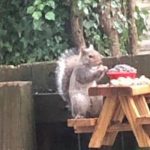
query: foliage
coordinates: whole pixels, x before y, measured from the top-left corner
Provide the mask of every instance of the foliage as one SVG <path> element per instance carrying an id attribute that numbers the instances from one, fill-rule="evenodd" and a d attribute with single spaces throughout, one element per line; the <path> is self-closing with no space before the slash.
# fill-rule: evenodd
<path id="1" fill-rule="evenodd" d="M 100 26 L 99 17 L 99 13 L 98 15 L 97 9 L 99 4 L 99 0 L 78 0 L 78 5 L 80 12 L 81 10 L 84 15 L 83 21 L 83 25 L 85 34 L 85 38 L 89 41 L 87 42 L 90 43 L 94 44 L 95 48 L 99 50 L 102 54 L 107 55 L 110 53 L 108 49 L 109 47 L 109 42 L 108 38 L 101 29 Z"/>
<path id="2" fill-rule="evenodd" d="M 0 19 L 0 64 L 16 64 L 28 62 L 40 61 L 51 60 L 57 58 L 63 50 L 71 46 L 71 41 L 69 19 L 70 15 L 69 4 L 67 0 L 61 2 L 58 0 L 30 0 L 30 3 L 26 0 L 22 1 L 18 0 L 11 0 L 9 1 L 1 0 L 0 5 L 1 18 Z M 100 0 L 77 0 L 79 9 L 83 15 L 83 24 L 86 41 L 94 44 L 96 48 L 100 50 L 104 55 L 109 55 L 109 41 L 107 36 L 103 32 L 99 25 L 100 25 L 99 19 L 99 15 L 97 11 L 99 4 L 101 4 L 101 7 L 106 8 L 105 7 Z M 126 17 L 118 11 L 118 21 L 114 22 L 114 26 L 117 30 L 120 36 L 121 48 L 125 50 L 127 45 L 128 32 L 126 24 Z M 140 9 L 136 8 L 136 12 L 135 16 L 137 23 L 138 29 L 138 34 L 141 35 L 143 30 L 146 26 L 145 25 L 145 18 L 146 12 L 141 11 Z M 112 7 L 119 9 L 122 7 L 120 0 L 112 0 L 111 3 Z M 27 4 L 22 2 L 28 2 Z"/>
<path id="3" fill-rule="evenodd" d="M 146 30 L 147 30 L 147 26 L 148 12 L 146 9 L 143 9 L 143 10 L 138 7 L 136 7 L 135 18 L 136 19 L 136 23 L 138 30 L 138 34 L 139 36 L 142 35 L 143 31 Z"/>
<path id="4" fill-rule="evenodd" d="M 57 57 L 59 53 L 67 47 L 68 47 L 69 40 L 68 35 L 65 28 L 65 24 L 68 19 L 68 12 L 66 6 L 63 6 L 63 4 L 59 3 L 58 4 L 59 0 L 47 0 L 43 2 L 40 0 L 36 0 L 32 2 L 28 7 L 28 5 L 24 6 L 24 5 L 20 3 L 20 0 L 12 0 L 7 2 L 7 3 L 3 0 L 0 4 L 2 15 L 0 22 L 0 61 L 1 64 L 15 64 L 28 62 L 39 61 L 51 60 Z"/>
<path id="5" fill-rule="evenodd" d="M 103 33 L 103 31 L 100 27 L 101 22 L 99 22 L 99 15 L 97 10 L 98 6 L 101 7 L 102 11 L 105 11 L 105 7 L 107 7 L 103 2 L 105 1 L 93 0 L 78 0 L 78 6 L 81 11 L 85 14 L 84 21 L 83 20 L 84 29 L 86 37 L 90 42 L 94 44 L 97 49 L 99 49 L 102 54 L 110 55 L 109 46 L 110 41 L 109 41 L 107 36 Z M 113 23 L 114 28 L 116 29 L 119 35 L 120 39 L 120 47 L 122 51 L 123 54 L 127 54 L 127 52 L 126 50 L 128 46 L 128 22 L 126 12 L 127 1 L 117 0 L 112 0 L 111 2 L 110 0 L 111 10 L 111 15 L 116 17 L 117 18 Z M 135 15 L 136 23 L 138 31 L 138 36 L 140 37 L 143 33 L 144 30 L 146 30 L 146 18 L 148 14 L 149 13 L 145 10 L 138 9 L 140 8 L 136 6 L 136 10 Z"/>

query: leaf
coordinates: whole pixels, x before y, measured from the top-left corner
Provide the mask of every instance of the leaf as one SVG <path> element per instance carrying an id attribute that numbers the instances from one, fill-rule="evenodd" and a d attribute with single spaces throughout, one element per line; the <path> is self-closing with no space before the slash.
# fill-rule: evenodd
<path id="1" fill-rule="evenodd" d="M 83 2 L 81 0 L 77 2 L 77 3 L 79 10 L 82 10 L 83 8 Z"/>
<path id="2" fill-rule="evenodd" d="M 41 2 L 42 4 L 41 0 L 37 0 L 34 2 L 34 6 L 39 5 Z"/>
<path id="3" fill-rule="evenodd" d="M 116 2 L 115 1 L 111 1 L 111 7 L 113 8 L 117 8 L 118 6 Z"/>
<path id="4" fill-rule="evenodd" d="M 122 33 L 123 31 L 123 30 L 120 25 L 119 22 L 115 21 L 114 22 L 114 28 L 119 32 L 117 33 Z"/>
<path id="5" fill-rule="evenodd" d="M 92 6 L 93 8 L 97 8 L 98 4 L 99 3 L 93 2 Z"/>
<path id="6" fill-rule="evenodd" d="M 40 11 L 35 11 L 32 15 L 32 16 L 35 20 L 39 20 L 41 18 L 42 14 Z"/>
<path id="7" fill-rule="evenodd" d="M 86 6 L 83 10 L 85 15 L 88 15 L 89 13 L 88 7 L 87 9 Z"/>
<path id="8" fill-rule="evenodd" d="M 85 0 L 84 3 L 86 4 L 90 4 L 92 2 L 89 0 Z"/>
<path id="9" fill-rule="evenodd" d="M 46 5 L 52 7 L 50 8 L 55 8 L 55 2 L 51 0 L 47 1 Z"/>
<path id="10" fill-rule="evenodd" d="M 86 19 L 83 23 L 83 26 L 88 30 L 93 27 L 94 22 L 92 20 L 88 21 Z"/>
<path id="11" fill-rule="evenodd" d="M 54 12 L 50 11 L 45 14 L 45 19 L 50 20 L 55 20 L 55 16 Z"/>
<path id="12" fill-rule="evenodd" d="M 32 14 L 34 12 L 35 8 L 33 6 L 29 6 L 27 9 L 27 14 Z"/>
<path id="13" fill-rule="evenodd" d="M 41 20 L 34 20 L 33 23 L 34 30 L 37 30 L 42 31 L 42 28 L 41 27 L 43 23 Z"/>
<path id="14" fill-rule="evenodd" d="M 39 6 L 38 4 L 38 9 L 42 11 L 44 9 L 45 5 L 44 4 L 40 4 Z"/>
<path id="15" fill-rule="evenodd" d="M 15 54 L 15 57 L 19 57 L 20 55 L 19 51 L 18 53 L 17 51 Z"/>

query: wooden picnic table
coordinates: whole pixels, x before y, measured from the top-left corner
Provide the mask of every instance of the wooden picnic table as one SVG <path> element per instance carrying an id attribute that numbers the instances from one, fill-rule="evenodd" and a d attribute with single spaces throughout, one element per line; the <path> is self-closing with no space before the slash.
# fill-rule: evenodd
<path id="1" fill-rule="evenodd" d="M 140 147 L 150 147 L 150 110 L 148 106 L 148 102 L 146 98 L 146 96 L 150 94 L 150 85 L 137 85 L 125 87 L 118 87 L 102 85 L 98 85 L 100 86 L 89 88 L 89 95 L 91 96 L 95 96 L 102 95 L 106 97 L 102 110 L 98 118 L 94 118 L 74 119 L 68 119 L 68 125 L 69 127 L 73 127 L 75 131 L 75 133 L 91 133 L 92 131 L 92 135 L 89 144 L 89 148 L 99 148 L 103 145 L 111 146 L 113 145 L 115 140 L 118 133 L 118 132 L 127 131 L 132 131 L 135 136 L 136 139 L 139 146 Z M 127 122 L 124 123 L 123 120 L 126 116 Z"/>

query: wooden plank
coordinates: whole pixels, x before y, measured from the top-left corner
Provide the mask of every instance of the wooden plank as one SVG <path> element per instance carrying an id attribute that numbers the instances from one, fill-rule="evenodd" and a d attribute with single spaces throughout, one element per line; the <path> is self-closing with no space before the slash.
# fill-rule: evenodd
<path id="1" fill-rule="evenodd" d="M 36 145 L 35 134 L 35 124 L 34 107 L 34 102 L 32 96 L 32 83 L 30 82 L 26 82 L 25 84 L 20 83 L 17 87 L 20 95 L 20 119 L 19 117 L 21 124 L 20 131 L 21 129 L 21 135 L 19 136 L 23 137 L 22 144 L 22 146 L 26 148 L 28 150 L 35 150 L 37 149 Z"/>
<path id="2" fill-rule="evenodd" d="M 136 86 L 132 86 L 132 94 L 130 94 L 134 96 L 138 95 L 142 95 L 149 94 L 150 92 L 150 86 L 148 85 L 138 85 Z M 128 96 L 130 96 L 129 94 Z"/>
<path id="3" fill-rule="evenodd" d="M 4 115 L 4 100 L 5 102 L 4 97 L 4 88 L 1 88 L 0 86 L 0 149 L 2 150 L 3 144 L 3 130 L 4 132 L 3 127 L 3 123 L 4 119 L 3 121 Z"/>
<path id="4" fill-rule="evenodd" d="M 119 99 L 124 112 L 130 124 L 134 134 L 138 143 L 139 147 L 150 147 L 150 139 L 148 135 L 147 133 L 146 135 L 146 133 L 142 126 L 137 124 L 136 122 L 136 118 L 140 116 L 138 110 L 137 110 L 135 102 L 133 98 L 131 97 L 120 97 Z"/>
<path id="5" fill-rule="evenodd" d="M 80 126 L 78 127 L 84 126 L 82 127 L 91 126 L 95 126 L 97 121 L 97 118 L 83 118 L 81 119 L 68 119 L 67 122 L 68 127 L 75 127 L 73 126 L 77 127 Z"/>
<path id="6" fill-rule="evenodd" d="M 2 150 L 9 149 L 10 149 L 14 150 L 18 148 L 18 147 L 21 148 L 21 143 L 20 130 L 17 129 L 20 129 L 19 112 L 20 114 L 20 104 L 18 94 L 18 90 L 16 89 L 16 85 L 11 85 L 10 87 L 9 83 L 7 86 L 7 82 L 4 83 L 2 83 L 2 87 L 0 87 L 4 89 L 4 97 L 1 98 L 4 100 L 4 106 L 3 104 L 4 109 L 3 124 L 3 143 Z"/>
<path id="7" fill-rule="evenodd" d="M 141 96 L 135 96 L 134 98 L 136 106 L 141 116 L 142 114 L 142 116 L 145 115 L 147 116 L 148 114 L 150 117 L 150 111 L 146 100 L 144 96 L 140 95 Z"/>
<path id="8" fill-rule="evenodd" d="M 33 107 L 31 91 L 31 82 L 3 82 L 1 83 L 0 84 L 0 91 L 3 91 L 3 95 L 0 94 L 0 104 L 2 104 L 1 109 L 2 107 L 2 122 L 0 122 L 0 129 L 2 132 L 0 134 L 1 139 L 0 146 L 1 150 L 10 150 L 8 149 L 14 150 L 18 150 L 22 149 L 27 150 L 33 150 L 35 149 L 35 145 L 33 142 L 34 138 L 29 138 L 34 136 L 33 132 L 35 131 L 33 129 L 32 131 L 30 127 L 34 121 L 29 118 L 33 115 L 33 113 L 30 108 Z M 1 129 L 2 126 L 2 130 Z"/>
<path id="9" fill-rule="evenodd" d="M 95 126 L 84 126 L 86 127 L 80 126 L 78 126 L 74 128 L 76 134 L 77 133 L 92 133 L 94 130 Z"/>
<path id="10" fill-rule="evenodd" d="M 137 124 L 140 124 L 142 121 L 142 124 L 141 124 L 144 129 L 144 130 L 149 136 L 150 138 L 150 122 L 147 120 L 150 120 L 146 118 L 148 118 L 150 114 L 150 110 L 149 109 L 148 104 L 150 101 L 150 97 L 149 97 L 150 95 L 146 95 L 145 97 L 141 96 L 138 96 L 136 99 L 136 105 L 138 109 L 140 112 L 140 114 L 141 116 L 137 118 L 136 119 Z M 144 120 L 139 119 L 139 118 L 143 118 Z"/>
<path id="11" fill-rule="evenodd" d="M 113 122 L 116 122 L 121 123 L 124 117 L 125 116 L 120 104 L 119 100 L 116 101 L 118 101 L 118 105 L 112 119 Z M 118 98 L 117 97 L 117 99 L 118 99 Z"/>
<path id="12" fill-rule="evenodd" d="M 114 136 L 111 136 L 115 134 L 113 133 L 123 132 L 127 131 L 131 131 L 132 130 L 130 125 L 127 123 L 119 123 L 112 125 L 109 127 L 108 128 L 107 133 L 112 137 Z M 74 126 L 75 132 L 76 133 L 92 133 L 94 130 L 94 126 L 76 126 L 75 128 Z M 103 145 L 113 145 L 111 144 L 107 144 L 103 143 Z M 114 141 L 113 138 L 112 140 Z"/>
<path id="13" fill-rule="evenodd" d="M 136 118 L 136 123 L 140 125 L 148 124 L 147 125 L 149 124 L 150 126 L 150 116 L 141 116 Z"/>
<path id="14" fill-rule="evenodd" d="M 109 133 L 111 132 L 107 132 L 107 133 L 103 141 L 103 145 L 110 146 L 112 146 L 114 143 L 118 133 L 118 131 L 114 131 L 114 132 Z M 115 122 L 122 123 L 124 117 L 124 113 L 121 107 L 120 103 L 119 103 L 114 114 L 112 120 L 112 122 Z M 119 102 L 119 100 L 117 101 Z"/>
<path id="15" fill-rule="evenodd" d="M 97 124 L 90 140 L 89 147 L 90 148 L 100 148 L 102 146 L 104 137 L 105 136 L 109 125 L 113 114 L 117 105 L 117 103 L 114 99 L 116 98 L 114 97 L 108 97 L 110 98 L 106 98 L 106 99 L 103 106 L 102 110 L 99 117 L 97 121 Z"/>
<path id="16" fill-rule="evenodd" d="M 111 86 L 101 85 L 97 87 L 93 87 L 89 88 L 89 92 L 88 90 L 90 96 L 95 96 L 99 95 L 108 96 L 132 96 L 146 94 L 150 93 L 150 86 L 148 85 L 140 85 L 128 87 L 124 86 L 117 87 Z"/>
<path id="17" fill-rule="evenodd" d="M 19 66 L 7 65 L 0 65 L 0 81 L 4 82 L 5 81 L 16 81 L 20 80 L 21 74 L 20 73 Z"/>
<path id="18" fill-rule="evenodd" d="M 132 130 L 130 125 L 127 123 L 118 123 L 113 125 L 112 125 L 108 128 L 108 132 L 116 132 L 119 133 L 117 132 L 131 131 Z"/>
<path id="19" fill-rule="evenodd" d="M 51 91 L 56 91 L 56 86 L 55 81 L 56 83 L 54 76 L 55 78 L 55 71 L 54 71 L 56 67 L 56 63 L 50 62 L 36 62 L 38 63 L 33 63 L 32 66 L 32 79 L 34 91 L 40 91 L 44 92 Z"/>

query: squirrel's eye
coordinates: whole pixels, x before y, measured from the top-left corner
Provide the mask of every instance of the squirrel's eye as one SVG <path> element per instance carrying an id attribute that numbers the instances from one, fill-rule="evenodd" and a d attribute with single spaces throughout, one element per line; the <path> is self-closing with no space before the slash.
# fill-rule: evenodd
<path id="1" fill-rule="evenodd" d="M 89 58 L 93 58 L 93 56 L 91 55 L 89 55 Z"/>

